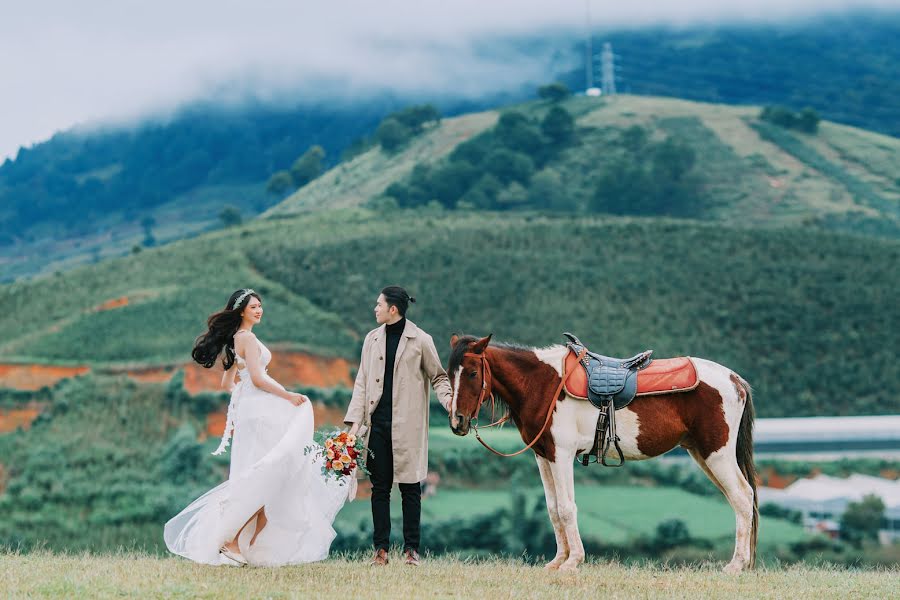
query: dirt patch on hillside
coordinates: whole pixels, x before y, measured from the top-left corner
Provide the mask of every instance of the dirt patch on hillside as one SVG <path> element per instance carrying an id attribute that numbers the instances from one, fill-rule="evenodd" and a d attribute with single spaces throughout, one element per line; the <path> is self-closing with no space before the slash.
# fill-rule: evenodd
<path id="1" fill-rule="evenodd" d="M 51 387 L 62 379 L 74 377 L 89 372 L 91 368 L 84 366 L 58 366 L 48 365 L 0 363 L 0 387 L 35 391 L 45 386 Z"/>
<path id="2" fill-rule="evenodd" d="M 129 296 L 122 296 L 122 297 L 111 299 L 101 304 L 93 309 L 98 312 L 109 310 L 126 306 L 129 304 Z"/>
<path id="3" fill-rule="evenodd" d="M 341 358 L 326 358 L 302 352 L 279 351 L 269 370 L 271 376 L 287 387 L 305 386 L 322 387 L 352 387 L 351 363 Z M 220 363 L 208 370 L 195 363 L 191 362 L 178 365 L 127 369 L 100 369 L 101 372 L 126 374 L 137 381 L 149 383 L 166 383 L 178 369 L 185 369 L 185 389 L 193 394 L 203 391 L 220 391 L 222 369 Z M 62 366 L 27 364 L 0 363 L 0 387 L 33 391 L 45 386 L 51 387 L 61 380 L 85 374 L 92 370 L 87 366 Z"/>
<path id="4" fill-rule="evenodd" d="M 43 410 L 43 406 L 37 403 L 30 403 L 26 406 L 14 409 L 4 410 L 0 409 L 0 434 L 8 433 L 16 430 L 20 427 L 26 430 L 29 429 L 32 423 Z"/>

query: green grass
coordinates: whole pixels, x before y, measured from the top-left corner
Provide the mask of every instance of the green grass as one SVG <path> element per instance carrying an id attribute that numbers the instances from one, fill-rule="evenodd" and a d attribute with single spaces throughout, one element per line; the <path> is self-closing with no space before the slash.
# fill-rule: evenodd
<path id="1" fill-rule="evenodd" d="M 576 486 L 576 499 L 579 509 L 578 519 L 581 534 L 603 543 L 620 545 L 639 535 L 652 536 L 658 523 L 672 519 L 679 519 L 685 522 L 692 536 L 713 540 L 718 545 L 734 546 L 734 513 L 723 497 L 701 497 L 676 488 L 630 486 L 581 486 Z M 439 489 L 437 495 L 423 499 L 422 510 L 423 521 L 446 521 L 490 513 L 510 505 L 509 489 Z M 776 546 L 799 541 L 808 537 L 801 526 L 783 520 L 762 517 L 759 542 L 761 552 L 770 551 Z M 370 504 L 367 500 L 347 504 L 338 517 L 337 524 L 349 527 L 371 519 Z M 392 515 L 398 525 L 402 514 L 398 492 L 392 493 Z M 527 495 L 532 499 L 544 497 L 542 487 L 528 488 Z"/>
<path id="2" fill-rule="evenodd" d="M 859 570 L 799 567 L 763 569 L 735 576 L 721 574 L 717 566 L 701 565 L 692 567 L 628 566 L 604 561 L 585 565 L 575 574 L 551 572 L 513 560 L 490 559 L 476 562 L 426 557 L 421 567 L 414 569 L 395 561 L 380 570 L 369 567 L 364 556 L 340 557 L 314 564 L 279 568 L 213 568 L 174 558 L 159 559 L 138 554 L 96 555 L 60 555 L 40 553 L 25 555 L 0 555 L 0 595 L 7 597 L 66 598 L 119 598 L 124 596 L 146 598 L 424 598 L 592 598 L 789 598 L 819 600 L 830 598 L 887 598 L 896 594 L 898 570 Z"/>

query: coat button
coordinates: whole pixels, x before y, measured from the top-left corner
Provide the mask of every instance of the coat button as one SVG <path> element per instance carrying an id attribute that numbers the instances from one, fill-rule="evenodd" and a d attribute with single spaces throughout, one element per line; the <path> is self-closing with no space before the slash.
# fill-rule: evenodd
<path id="1" fill-rule="evenodd" d="M 376 383 L 380 382 L 380 379 L 376 378 Z"/>
<path id="2" fill-rule="evenodd" d="M 383 360 L 383 356 L 382 358 L 380 355 L 379 360 Z"/>

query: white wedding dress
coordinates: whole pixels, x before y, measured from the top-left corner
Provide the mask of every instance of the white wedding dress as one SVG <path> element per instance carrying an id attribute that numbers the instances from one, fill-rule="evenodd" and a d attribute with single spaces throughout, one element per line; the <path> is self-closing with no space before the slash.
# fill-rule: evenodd
<path id="1" fill-rule="evenodd" d="M 322 475 L 323 460 L 316 452 L 305 452 L 305 448 L 317 446 L 313 439 L 313 411 L 309 401 L 298 406 L 254 386 L 244 360 L 237 356 L 240 380 L 232 392 L 225 433 L 217 453 L 227 447 L 229 431 L 233 430 L 229 479 L 198 498 L 165 525 L 164 536 L 167 547 L 172 552 L 197 562 L 216 565 L 233 563 L 219 554 L 219 549 L 263 505 L 268 522 L 251 547 L 249 542 L 255 531 L 256 520 L 245 528 L 238 542 L 245 559 L 252 565 L 275 566 L 312 562 L 326 558 L 335 535 L 333 520 L 347 499 L 350 483 L 342 483 Z M 271 352 L 259 341 L 262 365 L 267 366 L 271 359 Z"/>

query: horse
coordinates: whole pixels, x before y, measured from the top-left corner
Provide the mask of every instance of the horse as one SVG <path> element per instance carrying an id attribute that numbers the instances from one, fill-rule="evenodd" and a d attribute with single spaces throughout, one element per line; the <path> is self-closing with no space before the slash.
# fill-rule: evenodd
<path id="1" fill-rule="evenodd" d="M 575 571 L 586 557 L 578 527 L 574 488 L 574 459 L 593 448 L 600 410 L 591 403 L 570 395 L 565 386 L 565 357 L 572 351 L 564 344 L 538 348 L 501 343 L 490 344 L 492 335 L 482 338 L 455 335 L 450 339 L 451 353 L 447 371 L 451 386 L 450 427 L 455 435 L 464 436 L 477 427 L 477 417 L 484 399 L 498 395 L 526 445 L 534 452 L 557 545 L 556 556 L 544 567 L 551 570 Z M 626 461 L 645 460 L 659 456 L 680 445 L 725 496 L 735 513 L 736 527 L 734 555 L 723 571 L 736 574 L 755 565 L 759 517 L 752 435 L 754 412 L 751 386 L 731 369 L 711 361 L 692 357 L 699 383 L 692 391 L 639 396 L 615 414 L 617 435 Z M 612 447 L 605 454 L 611 458 Z"/>

